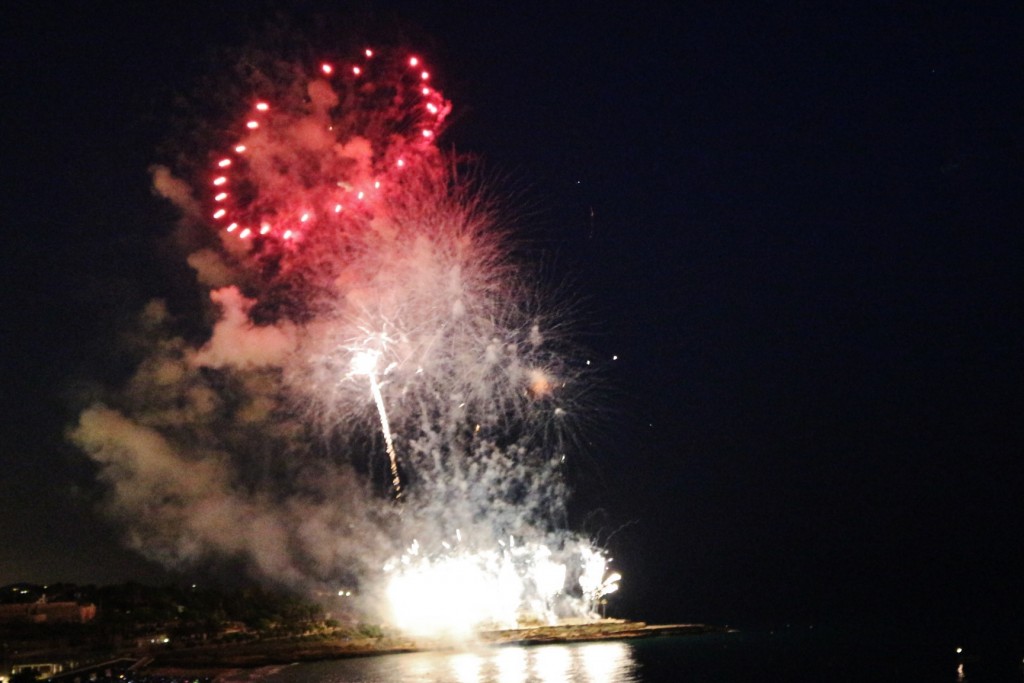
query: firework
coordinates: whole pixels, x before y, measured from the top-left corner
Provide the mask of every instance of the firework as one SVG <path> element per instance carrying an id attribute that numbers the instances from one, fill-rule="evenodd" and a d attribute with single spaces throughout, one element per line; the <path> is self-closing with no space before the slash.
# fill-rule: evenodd
<path id="1" fill-rule="evenodd" d="M 248 256 L 240 260 L 258 271 L 265 285 L 277 280 L 314 280 L 336 277 L 361 253 L 373 248 L 374 229 L 415 186 L 437 175 L 440 160 L 436 142 L 452 105 L 430 84 L 430 75 L 419 56 L 388 57 L 367 49 L 358 61 L 335 65 L 325 62 L 298 77 L 302 88 L 277 88 L 278 99 L 253 97 L 235 128 L 235 139 L 215 156 L 209 170 L 209 215 L 234 253 Z"/>
<path id="2" fill-rule="evenodd" d="M 451 108 L 421 56 L 367 49 L 355 58 L 282 69 L 284 80 L 257 78 L 221 145 L 201 167 L 205 219 L 216 239 L 188 262 L 217 272 L 211 298 L 222 310 L 208 342 L 195 350 L 182 340 L 163 343 L 151 364 L 164 370 L 143 375 L 148 402 L 123 401 L 126 416 L 107 415 L 103 424 L 131 423 L 149 441 L 160 441 L 166 463 L 210 460 L 218 486 L 198 490 L 174 512 L 190 524 L 174 541 L 191 544 L 177 555 L 185 561 L 218 548 L 260 557 L 260 571 L 293 582 L 310 573 L 322 581 L 357 571 L 361 592 L 383 596 L 390 620 L 409 631 L 463 634 L 475 628 L 553 621 L 565 616 L 594 616 L 596 603 L 619 584 L 603 551 L 561 527 L 566 501 L 561 430 L 569 424 L 581 384 L 559 316 L 550 311 L 535 279 L 510 255 L 515 251 L 487 196 L 461 178 L 457 160 L 437 147 Z M 272 489 L 254 475 L 253 452 L 265 458 L 264 470 L 280 471 L 275 449 L 310 457 L 323 447 L 296 447 L 315 430 L 337 447 L 366 452 L 366 436 L 384 441 L 391 497 L 403 503 L 377 506 L 371 493 L 350 494 L 351 478 L 362 476 L 379 488 L 380 457 L 318 478 L 272 477 Z M 257 518 L 274 532 L 276 556 L 264 545 L 251 549 L 210 521 Z M 175 527 L 150 507 L 134 521 L 155 536 Z M 143 500 L 124 489 L 118 512 L 126 517 Z M 98 451 L 110 444 L 83 429 L 77 441 Z M 319 472 L 331 469 L 329 458 L 306 467 Z M 341 541 L 358 529 L 356 551 Z M 190 406 L 194 420 L 181 420 L 181 405 Z M 104 462 L 120 462 L 118 454 L 103 453 Z M 346 491 L 342 513 L 334 492 Z M 249 446 L 252 434 L 273 434 Z"/>
<path id="3" fill-rule="evenodd" d="M 467 635 L 477 629 L 505 629 L 524 624 L 555 624 L 562 616 L 595 617 L 598 603 L 602 597 L 615 591 L 620 577 L 617 573 L 607 574 L 608 557 L 584 543 L 568 544 L 560 548 L 535 540 L 517 542 L 513 536 L 478 549 L 463 541 L 458 529 L 455 538 L 431 550 L 414 541 L 404 554 L 384 565 L 384 570 L 391 578 L 387 588 L 392 620 L 397 626 L 411 633 L 429 635 Z M 585 593 L 575 599 L 566 583 L 572 576 Z"/>
<path id="4" fill-rule="evenodd" d="M 303 326 L 302 341 L 285 374 L 292 392 L 304 396 L 328 429 L 359 433 L 367 380 L 386 448 L 393 496 L 406 498 L 403 526 L 396 534 L 420 537 L 398 561 L 387 563 L 387 594 L 396 623 L 415 630 L 447 613 L 462 627 L 512 623 L 525 613 L 546 623 L 565 613 L 587 613 L 618 580 L 605 577 L 606 556 L 576 538 L 552 536 L 566 498 L 558 452 L 551 452 L 550 427 L 565 416 L 564 399 L 574 379 L 559 351 L 558 327 L 533 304 L 542 299 L 509 257 L 509 240 L 486 201 L 462 185 L 436 145 L 451 105 L 435 87 L 421 57 L 366 51 L 359 60 L 344 64 L 324 63 L 302 77 L 302 98 L 279 101 L 256 98 L 237 129 L 242 133 L 211 171 L 211 216 L 229 250 L 253 272 L 267 299 L 288 291 L 284 317 Z M 398 442 L 409 479 L 404 487 L 399 474 Z M 568 575 L 578 576 L 578 586 L 566 585 Z M 448 542 L 454 527 L 459 543 Z M 473 542 L 462 542 L 464 527 Z M 456 624 L 435 624 L 456 631 Z"/>

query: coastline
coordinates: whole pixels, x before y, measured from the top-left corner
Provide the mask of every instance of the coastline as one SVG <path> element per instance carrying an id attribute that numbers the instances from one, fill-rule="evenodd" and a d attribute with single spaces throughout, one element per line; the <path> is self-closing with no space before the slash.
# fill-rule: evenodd
<path id="1" fill-rule="evenodd" d="M 165 676 L 203 676 L 215 679 L 228 673 L 236 675 L 247 670 L 304 662 L 452 649 L 476 646 L 528 645 L 645 638 L 663 636 L 697 635 L 730 632 L 728 628 L 703 624 L 674 624 L 650 625 L 643 622 L 610 619 L 598 622 L 566 624 L 479 632 L 474 640 L 458 642 L 421 638 L 387 636 L 376 638 L 341 638 L 313 641 L 262 641 L 226 646 L 193 648 L 157 654 L 145 667 L 146 673 Z"/>

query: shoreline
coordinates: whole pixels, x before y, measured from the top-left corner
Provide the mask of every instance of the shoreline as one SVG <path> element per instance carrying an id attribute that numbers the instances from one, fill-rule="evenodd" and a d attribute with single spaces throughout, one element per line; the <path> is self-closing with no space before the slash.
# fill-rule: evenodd
<path id="1" fill-rule="evenodd" d="M 342 638 L 304 642 L 273 642 L 261 641 L 230 646 L 206 647 L 155 654 L 144 669 L 147 674 L 169 676 L 203 676 L 215 678 L 230 672 L 236 675 L 247 670 L 298 663 L 419 652 L 451 650 L 475 646 L 531 645 L 645 638 L 649 637 L 695 635 L 732 632 L 729 628 L 702 624 L 672 624 L 650 625 L 643 622 L 620 620 L 604 620 L 599 622 L 542 626 L 479 632 L 474 640 L 456 641 L 408 637 Z"/>

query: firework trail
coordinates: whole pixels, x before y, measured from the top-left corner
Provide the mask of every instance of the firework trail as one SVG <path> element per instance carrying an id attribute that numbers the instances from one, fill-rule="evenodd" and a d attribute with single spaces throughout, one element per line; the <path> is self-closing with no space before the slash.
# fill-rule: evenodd
<path id="1" fill-rule="evenodd" d="M 395 497 L 398 500 L 401 496 L 401 482 L 397 462 L 397 458 L 385 405 L 376 376 L 376 369 L 378 354 L 371 351 L 359 351 L 352 356 L 352 372 L 358 375 L 365 375 L 369 377 L 371 392 L 380 418 L 381 428 L 385 441 L 387 453 L 389 457 L 390 467 Z"/>
<path id="2" fill-rule="evenodd" d="M 515 250 L 486 195 L 460 177 L 458 159 L 437 147 L 452 105 L 435 86 L 432 72 L 418 55 L 367 50 L 353 59 L 277 69 L 276 79 L 254 74 L 249 94 L 234 104 L 240 115 L 198 173 L 199 199 L 166 168 L 154 172 L 155 187 L 195 222 L 210 225 L 217 240 L 188 257 L 219 315 L 207 341 L 197 349 L 179 338 L 164 339 L 142 365 L 116 409 L 95 405 L 84 413 L 71 438 L 104 467 L 102 476 L 114 487 L 113 508 L 135 523 L 136 546 L 154 555 L 154 544 L 179 564 L 225 547 L 224 526 L 257 514 L 280 542 L 277 553 L 236 540 L 227 550 L 260 558 L 259 571 L 295 582 L 304 575 L 329 583 L 333 576 L 356 574 L 366 593 L 379 596 L 392 620 L 405 628 L 426 631 L 444 610 L 422 597 L 430 594 L 457 617 L 447 630 L 594 613 L 596 601 L 617 586 L 618 575 L 606 575 L 607 556 L 561 526 L 566 504 L 561 433 L 573 416 L 582 380 L 573 365 L 563 322 L 548 310 L 534 279 L 511 256 Z M 361 469 L 319 457 L 314 437 L 363 453 L 371 424 L 380 424 L 395 506 L 350 483 L 380 470 L 372 461 Z M 164 508 L 145 507 L 136 491 L 164 491 L 153 472 L 171 470 L 176 462 L 209 466 L 211 483 L 186 495 L 169 522 Z M 279 463 L 287 452 L 295 463 L 315 462 L 313 477 L 298 476 Z M 256 455 L 271 474 L 272 486 L 250 475 Z M 334 505 L 334 512 L 316 512 L 314 530 L 298 514 Z M 165 454 L 157 469 L 143 451 Z M 344 502 L 332 499 L 339 481 L 344 481 Z M 464 600 L 468 585 L 479 598 Z"/>

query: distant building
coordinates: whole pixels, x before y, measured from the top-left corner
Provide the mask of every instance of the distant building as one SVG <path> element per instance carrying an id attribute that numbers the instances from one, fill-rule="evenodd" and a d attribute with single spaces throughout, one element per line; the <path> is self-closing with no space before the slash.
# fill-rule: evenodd
<path id="1" fill-rule="evenodd" d="M 80 604 L 76 602 L 46 602 L 44 598 L 38 601 L 29 603 L 0 604 L 0 623 L 85 623 L 94 619 L 96 615 L 96 606 L 92 604 Z"/>
<path id="2" fill-rule="evenodd" d="M 25 663 L 13 665 L 11 669 L 11 676 L 24 672 L 30 672 L 34 673 L 43 680 L 48 679 L 59 673 L 63 670 L 63 665 L 59 663 L 41 663 Z"/>

